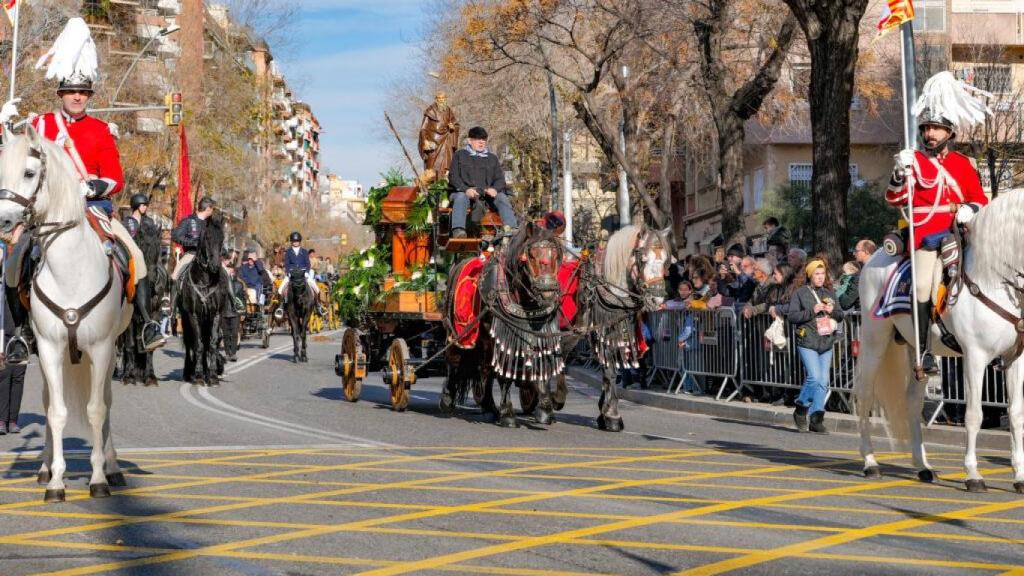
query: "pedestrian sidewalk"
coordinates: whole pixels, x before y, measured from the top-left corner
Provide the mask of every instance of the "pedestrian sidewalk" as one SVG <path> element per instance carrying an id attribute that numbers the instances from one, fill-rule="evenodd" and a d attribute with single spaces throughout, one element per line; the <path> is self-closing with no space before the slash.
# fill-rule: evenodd
<path id="1" fill-rule="evenodd" d="M 663 391 L 631 388 L 619 389 L 619 398 L 643 405 L 673 411 L 701 414 L 721 419 L 790 428 L 793 427 L 793 408 L 766 404 L 720 401 L 711 396 L 697 396 L 681 394 L 671 394 Z M 936 425 L 924 429 L 925 443 L 961 447 L 966 443 L 966 433 L 963 427 Z M 1010 440 L 1008 432 L 997 430 L 982 430 L 978 437 L 978 448 L 983 449 L 1006 451 L 1010 449 Z M 853 415 L 829 412 L 825 421 L 830 432 L 858 434 L 857 419 Z M 580 382 L 599 390 L 601 386 L 601 374 L 597 371 L 571 365 L 568 369 L 568 374 Z M 873 418 L 872 436 L 888 438 L 881 419 Z"/>

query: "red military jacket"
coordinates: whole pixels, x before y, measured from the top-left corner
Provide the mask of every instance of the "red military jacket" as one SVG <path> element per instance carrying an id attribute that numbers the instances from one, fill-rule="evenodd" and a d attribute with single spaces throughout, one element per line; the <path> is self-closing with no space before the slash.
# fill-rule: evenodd
<path id="1" fill-rule="evenodd" d="M 983 191 L 977 170 L 969 158 L 957 152 L 950 152 L 943 158 L 926 155 L 916 150 L 914 171 L 913 218 L 915 241 L 915 249 L 920 247 L 924 238 L 932 234 L 950 230 L 957 210 L 963 204 L 974 204 L 978 207 L 986 205 L 988 200 Z M 909 191 L 903 174 L 894 174 L 885 195 L 886 201 L 893 206 L 906 208 Z"/>
<path id="2" fill-rule="evenodd" d="M 34 118 L 31 123 L 42 135 L 68 150 L 74 165 L 77 163 L 65 139 L 70 139 L 81 160 L 85 173 L 80 175 L 87 180 L 100 179 L 108 182 L 109 186 L 105 197 L 111 197 L 123 188 L 123 172 L 116 143 L 107 123 L 88 115 L 75 119 L 60 111 L 68 137 L 62 137 L 57 120 L 57 113 L 52 112 Z"/>

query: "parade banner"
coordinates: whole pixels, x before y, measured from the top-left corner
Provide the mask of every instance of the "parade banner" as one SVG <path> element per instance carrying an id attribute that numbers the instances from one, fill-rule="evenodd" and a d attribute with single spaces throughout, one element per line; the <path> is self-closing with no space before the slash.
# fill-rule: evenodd
<path id="1" fill-rule="evenodd" d="M 179 223 L 193 212 L 189 152 L 184 122 L 179 127 L 180 148 L 179 159 L 178 190 L 177 208 L 174 222 Z"/>
<path id="2" fill-rule="evenodd" d="M 877 26 L 879 33 L 879 37 L 907 22 L 910 22 L 914 17 L 914 10 L 912 0 L 888 0 L 885 10 L 882 17 Z"/>

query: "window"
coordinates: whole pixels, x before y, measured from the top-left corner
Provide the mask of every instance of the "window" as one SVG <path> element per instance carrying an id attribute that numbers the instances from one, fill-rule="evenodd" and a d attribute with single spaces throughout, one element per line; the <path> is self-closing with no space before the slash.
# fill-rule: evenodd
<path id="1" fill-rule="evenodd" d="M 799 186 L 803 186 L 809 188 L 811 184 L 812 174 L 813 173 L 812 164 L 808 163 L 791 163 L 789 166 L 789 179 L 790 185 L 794 187 Z"/>
<path id="2" fill-rule="evenodd" d="M 744 213 L 750 213 L 753 209 L 753 202 L 751 196 L 750 176 L 744 174 L 743 181 L 743 201 Z"/>
<path id="3" fill-rule="evenodd" d="M 982 90 L 996 94 L 1007 93 L 1012 91 L 1011 72 L 1011 67 L 1007 65 L 998 65 L 984 64 L 973 69 L 968 75 L 973 77 L 970 81 L 976 87 Z"/>
<path id="4" fill-rule="evenodd" d="M 762 208 L 763 202 L 763 196 L 765 181 L 765 174 L 763 166 L 762 168 L 757 168 L 754 173 L 753 198 L 754 210 L 758 210 Z"/>
<path id="5" fill-rule="evenodd" d="M 799 186 L 810 188 L 813 172 L 813 165 L 809 163 L 791 163 L 789 166 L 789 179 L 790 185 L 794 187 Z M 863 183 L 860 179 L 859 174 L 859 168 L 857 164 L 850 164 L 849 169 L 851 180 L 851 186 L 859 185 Z M 759 169 L 761 178 L 760 187 L 763 189 L 764 184 L 763 179 L 763 169 Z M 755 179 L 758 177 L 755 171 Z M 760 208 L 760 199 L 758 205 Z"/>
<path id="6" fill-rule="evenodd" d="M 791 88 L 795 96 L 802 98 L 807 99 L 809 94 L 809 89 L 811 81 L 811 68 L 810 64 L 793 64 L 790 71 L 791 75 Z"/>
<path id="7" fill-rule="evenodd" d="M 915 17 L 912 19 L 914 32 L 945 32 L 946 0 L 918 0 L 914 5 Z"/>

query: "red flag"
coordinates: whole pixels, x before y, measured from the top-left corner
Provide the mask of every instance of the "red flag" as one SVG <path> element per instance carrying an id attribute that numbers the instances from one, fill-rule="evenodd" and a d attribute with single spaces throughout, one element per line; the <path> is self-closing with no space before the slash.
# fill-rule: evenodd
<path id="1" fill-rule="evenodd" d="M 888 0 L 885 10 L 882 17 L 877 26 L 880 36 L 892 29 L 898 27 L 902 24 L 911 20 L 914 18 L 914 9 L 912 0 Z"/>
<path id="2" fill-rule="evenodd" d="M 17 0 L 2 0 L 2 4 L 5 11 L 8 17 L 12 24 L 14 23 L 18 9 Z"/>
<path id="3" fill-rule="evenodd" d="M 184 123 L 179 126 L 180 146 L 179 161 L 177 209 L 175 222 L 178 223 L 193 212 L 189 154 L 188 145 Z"/>

